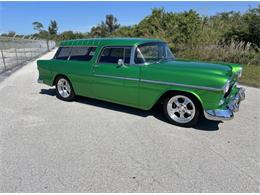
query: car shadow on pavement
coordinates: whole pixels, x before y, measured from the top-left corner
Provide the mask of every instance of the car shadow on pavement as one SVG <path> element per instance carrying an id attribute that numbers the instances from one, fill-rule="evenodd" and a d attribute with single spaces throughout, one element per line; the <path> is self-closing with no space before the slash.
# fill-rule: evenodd
<path id="1" fill-rule="evenodd" d="M 49 88 L 51 89 L 40 89 L 42 90 L 38 93 L 45 95 L 54 96 L 56 95 L 55 89 L 53 88 Z"/>
<path id="2" fill-rule="evenodd" d="M 107 109 L 130 114 L 136 115 L 141 117 L 145 117 L 152 116 L 157 119 L 168 123 L 163 114 L 162 106 L 160 104 L 156 105 L 151 109 L 147 111 L 122 105 L 95 99 L 90 98 L 86 97 L 78 96 L 75 100 L 75 102 L 86 104 Z M 197 130 L 208 131 L 215 131 L 219 129 L 218 125 L 222 122 L 220 121 L 212 121 L 208 120 L 203 117 L 202 118 L 195 127 L 192 127 Z M 53 96 L 57 95 L 56 94 L 54 87 L 49 89 L 41 89 L 40 94 L 52 96 Z"/>

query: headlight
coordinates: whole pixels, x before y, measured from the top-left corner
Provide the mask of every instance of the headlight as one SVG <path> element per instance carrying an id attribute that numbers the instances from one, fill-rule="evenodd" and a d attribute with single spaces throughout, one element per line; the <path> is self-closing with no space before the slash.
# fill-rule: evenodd
<path id="1" fill-rule="evenodd" d="M 224 86 L 223 88 L 223 92 L 226 93 L 227 93 L 230 87 L 230 81 L 228 80 Z"/>

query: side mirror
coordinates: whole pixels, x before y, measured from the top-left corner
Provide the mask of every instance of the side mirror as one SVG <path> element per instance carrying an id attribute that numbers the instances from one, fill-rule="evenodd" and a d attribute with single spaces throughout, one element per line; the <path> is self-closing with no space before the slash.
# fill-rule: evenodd
<path id="1" fill-rule="evenodd" d="M 118 66 L 116 67 L 120 67 L 124 65 L 124 63 L 123 59 L 118 59 Z"/>

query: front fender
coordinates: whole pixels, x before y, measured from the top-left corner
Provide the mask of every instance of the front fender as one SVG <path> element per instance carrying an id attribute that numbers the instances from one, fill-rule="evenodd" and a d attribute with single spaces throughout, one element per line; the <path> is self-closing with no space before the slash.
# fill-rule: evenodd
<path id="1" fill-rule="evenodd" d="M 140 98 L 139 102 L 141 107 L 146 110 L 150 109 L 170 92 L 176 92 L 174 93 L 183 92 L 191 94 L 196 97 L 201 104 L 204 110 L 205 109 L 216 109 L 219 107 L 221 99 L 222 99 L 224 95 L 222 91 L 214 91 L 198 89 L 180 87 L 176 86 L 167 86 L 158 84 L 142 83 L 140 85 Z"/>

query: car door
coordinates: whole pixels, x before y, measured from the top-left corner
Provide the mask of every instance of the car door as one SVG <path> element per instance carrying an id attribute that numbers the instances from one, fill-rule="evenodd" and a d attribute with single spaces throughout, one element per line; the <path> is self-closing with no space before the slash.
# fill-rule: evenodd
<path id="1" fill-rule="evenodd" d="M 138 97 L 139 75 L 139 71 L 140 71 L 139 67 L 132 67 L 129 65 L 131 56 L 132 48 L 130 47 L 104 47 L 101 51 L 99 58 L 96 63 L 93 67 L 93 74 L 94 78 L 93 81 L 93 89 L 95 96 L 104 99 L 128 105 L 136 106 L 138 103 Z"/>

